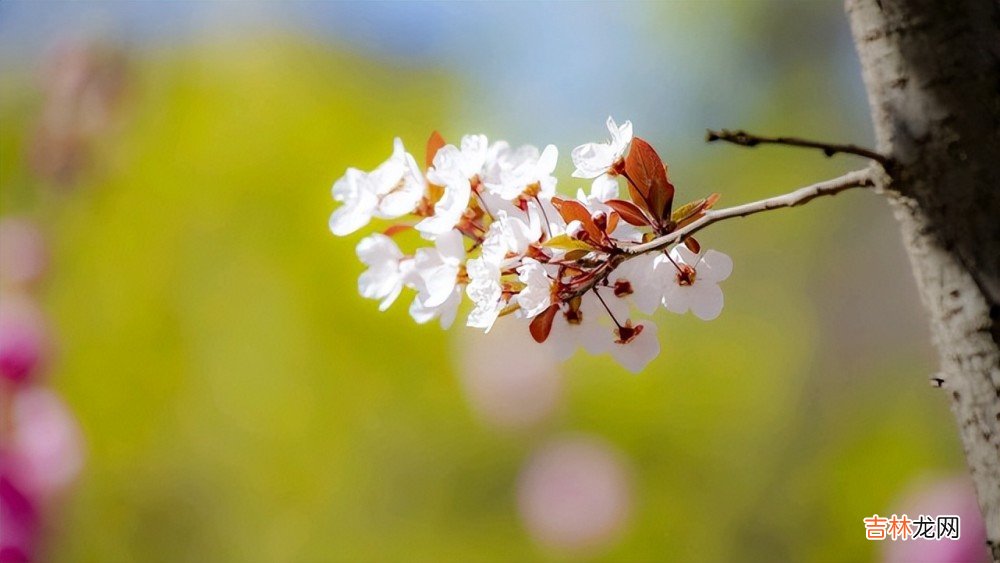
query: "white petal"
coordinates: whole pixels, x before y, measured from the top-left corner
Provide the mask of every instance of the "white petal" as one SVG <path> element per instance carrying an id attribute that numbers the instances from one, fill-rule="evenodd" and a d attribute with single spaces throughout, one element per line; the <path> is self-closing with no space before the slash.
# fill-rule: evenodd
<path id="1" fill-rule="evenodd" d="M 403 255 L 396 243 L 389 237 L 380 233 L 374 233 L 361 240 L 356 247 L 356 253 L 360 261 L 369 266 L 384 264 L 397 261 L 402 258 Z"/>
<path id="2" fill-rule="evenodd" d="M 723 293 L 721 289 L 717 284 L 705 281 L 698 281 L 690 287 L 692 296 L 690 302 L 691 311 L 698 317 L 703 320 L 712 320 L 718 317 L 722 310 L 724 302 Z"/>
<path id="3" fill-rule="evenodd" d="M 345 236 L 354 232 L 368 224 L 375 206 L 376 200 L 375 195 L 367 193 L 359 200 L 352 205 L 346 203 L 332 213 L 329 222 L 329 228 L 334 235 L 341 236 Z"/>
<path id="4" fill-rule="evenodd" d="M 731 258 L 726 254 L 713 250 L 708 250 L 704 255 L 696 270 L 698 279 L 716 283 L 723 281 L 729 277 L 733 268 L 733 263 Z"/>
<path id="5" fill-rule="evenodd" d="M 457 264 L 464 261 L 466 255 L 463 243 L 463 235 L 457 230 L 451 230 L 438 237 L 435 241 L 435 245 L 445 262 L 451 264 Z"/>
<path id="6" fill-rule="evenodd" d="M 402 185 L 382 197 L 378 205 L 378 215 L 382 218 L 390 219 L 400 217 L 411 213 L 415 210 L 422 198 L 425 190 L 424 186 L 410 181 L 405 181 Z"/>
<path id="7" fill-rule="evenodd" d="M 670 311 L 679 314 L 684 314 L 690 309 L 691 303 L 691 286 L 681 286 L 675 282 L 666 284 L 662 301 L 665 308 Z"/>
<path id="8" fill-rule="evenodd" d="M 442 329 L 447 330 L 453 323 L 456 317 L 459 305 L 461 301 L 461 296 L 463 291 L 461 286 L 456 286 L 450 297 L 441 305 L 439 312 L 440 316 L 439 323 Z"/>
<path id="9" fill-rule="evenodd" d="M 379 306 L 379 311 L 382 312 L 386 311 L 394 302 L 400 294 L 403 287 L 402 280 L 400 279 L 385 296 Z"/>
<path id="10" fill-rule="evenodd" d="M 489 147 L 486 135 L 466 135 L 461 138 L 461 151 L 463 159 L 462 166 L 463 173 L 468 178 L 480 173 L 486 161 L 487 154 Z"/>
<path id="11" fill-rule="evenodd" d="M 432 308 L 427 307 L 423 304 L 418 296 L 411 304 L 409 311 L 410 315 L 418 324 L 422 324 L 426 323 L 434 318 L 436 314 L 436 310 Z"/>
<path id="12" fill-rule="evenodd" d="M 551 282 L 542 264 L 531 258 L 525 258 L 522 265 L 517 269 L 520 281 L 526 284 L 525 288 L 521 290 L 516 299 L 526 318 L 531 318 L 545 311 L 551 303 Z"/>
<path id="13" fill-rule="evenodd" d="M 435 204 L 434 215 L 426 218 L 419 222 L 415 227 L 419 231 L 430 237 L 439 236 L 454 228 L 461 218 L 468 205 L 471 194 L 471 188 L 468 179 L 461 179 L 452 174 L 443 176 L 445 190 L 440 200 Z"/>
<path id="14" fill-rule="evenodd" d="M 604 174 L 594 179 L 591 189 L 591 197 L 600 201 L 604 202 L 611 199 L 615 199 L 619 198 L 619 183 L 617 177 Z"/>
<path id="15" fill-rule="evenodd" d="M 650 321 L 645 320 L 638 324 L 643 326 L 642 331 L 631 341 L 625 344 L 614 342 L 610 350 L 613 357 L 624 367 L 635 374 L 641 371 L 660 353 L 660 345 L 656 325 Z"/>
<path id="16" fill-rule="evenodd" d="M 675 261 L 694 267 L 698 260 L 698 255 L 694 253 L 684 245 L 681 244 L 674 247 L 670 252 Z"/>
<path id="17" fill-rule="evenodd" d="M 633 138 L 633 127 L 631 121 L 628 120 L 620 126 L 618 130 L 618 142 L 621 143 L 622 148 L 627 149 Z"/>
<path id="18" fill-rule="evenodd" d="M 619 133 L 619 129 L 617 124 L 611 115 L 606 119 L 606 126 L 610 134 L 612 139 L 616 139 Z"/>
<path id="19" fill-rule="evenodd" d="M 614 161 L 614 155 L 610 146 L 603 144 L 589 143 L 577 147 L 572 151 L 571 156 L 576 168 L 573 174 L 574 177 L 583 178 L 594 178 L 606 173 Z"/>
<path id="20" fill-rule="evenodd" d="M 613 331 L 607 326 L 600 324 L 586 324 L 581 323 L 578 327 L 577 339 L 582 347 L 591 355 L 599 355 L 608 352 L 613 343 L 614 337 Z"/>
<path id="21" fill-rule="evenodd" d="M 424 291 L 421 292 L 424 304 L 429 307 L 435 307 L 439 306 L 449 298 L 455 287 L 459 267 L 445 264 L 429 271 L 425 272 L 423 276 L 424 284 Z"/>
<path id="22" fill-rule="evenodd" d="M 556 168 L 558 157 L 558 148 L 554 145 L 551 144 L 546 146 L 539 158 L 536 165 L 536 170 L 539 175 L 551 175 Z"/>
<path id="23" fill-rule="evenodd" d="M 647 314 L 653 313 L 660 305 L 663 294 L 662 276 L 657 272 L 657 254 L 646 254 L 628 260 L 620 265 L 607 279 L 613 283 L 623 280 L 630 284 L 632 291 L 630 298 L 639 310 Z"/>
<path id="24" fill-rule="evenodd" d="M 571 357 L 575 352 L 579 345 L 574 335 L 571 331 L 570 325 L 565 320 L 562 310 L 559 311 L 553 321 L 552 327 L 549 336 L 543 344 L 552 347 L 553 355 L 560 361 L 564 361 Z"/>
<path id="25" fill-rule="evenodd" d="M 616 297 L 611 287 L 601 287 L 597 289 L 602 299 L 598 301 L 597 297 L 592 295 L 593 292 L 589 292 L 586 297 L 592 297 L 592 303 L 586 309 L 592 309 L 597 312 L 599 317 L 610 320 L 610 316 L 605 308 L 605 304 L 618 322 L 622 322 L 629 317 L 629 304 L 625 299 Z M 586 304 L 587 299 L 583 300 Z M 600 304 L 602 300 L 604 305 Z"/>

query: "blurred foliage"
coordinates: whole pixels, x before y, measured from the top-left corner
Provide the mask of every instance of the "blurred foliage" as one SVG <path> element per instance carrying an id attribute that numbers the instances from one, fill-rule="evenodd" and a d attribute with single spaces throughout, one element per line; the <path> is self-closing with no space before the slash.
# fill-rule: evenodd
<path id="1" fill-rule="evenodd" d="M 874 198 L 855 192 L 797 210 L 718 225 L 701 237 L 702 245 L 723 249 L 736 258 L 736 272 L 725 285 L 727 309 L 717 322 L 660 314 L 663 353 L 644 374 L 632 377 L 607 358 L 576 357 L 565 366 L 566 399 L 554 418 L 530 431 L 504 432 L 486 427 L 469 412 L 456 375 L 455 334 L 410 322 L 404 301 L 383 315 L 356 294 L 355 238 L 338 241 L 327 232 L 331 182 L 349 165 L 370 169 L 390 153 L 392 136 L 401 135 L 415 153 L 435 126 L 454 139 L 469 125 L 450 122 L 447 110 L 460 85 L 454 77 L 357 58 L 284 36 L 148 53 L 135 61 L 124 127 L 99 148 L 100 158 L 78 190 L 55 191 L 32 181 L 22 158 L 36 96 L 26 78 L 5 81 L 0 112 L 2 212 L 30 212 L 44 219 L 54 248 L 53 275 L 43 294 L 63 346 L 54 382 L 80 417 L 89 445 L 89 459 L 78 489 L 51 530 L 53 561 L 494 561 L 567 559 L 534 546 L 518 519 L 513 488 L 522 463 L 540 441 L 562 431 L 591 432 L 612 442 L 630 457 L 635 469 L 636 509 L 623 541 L 595 557 L 610 560 L 711 561 L 864 561 L 875 553 L 863 536 L 862 517 L 887 510 L 895 494 L 918 474 L 962 469 L 961 453 L 944 399 L 924 382 L 932 370 L 925 334 L 902 327 L 903 339 L 848 315 L 858 304 L 885 303 L 889 315 L 918 307 L 888 214 Z M 703 159 L 670 164 L 681 199 L 722 191 L 724 205 L 741 202 L 818 179 L 852 164 L 779 149 L 750 151 L 713 146 L 697 151 Z M 776 96 L 752 117 L 773 132 L 805 123 L 835 139 L 851 135 L 835 116 Z M 798 94 L 819 70 L 805 69 L 773 87 Z M 647 135 L 657 145 L 668 132 Z"/>

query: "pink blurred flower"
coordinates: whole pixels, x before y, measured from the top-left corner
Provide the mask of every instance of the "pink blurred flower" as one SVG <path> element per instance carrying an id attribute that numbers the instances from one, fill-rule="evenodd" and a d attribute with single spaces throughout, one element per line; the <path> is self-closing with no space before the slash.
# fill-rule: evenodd
<path id="1" fill-rule="evenodd" d="M 467 399 L 480 418 L 492 425 L 504 428 L 524 428 L 544 420 L 557 407 L 562 393 L 561 376 L 558 361 L 551 352 L 551 348 L 537 346 L 523 325 L 516 323 L 497 323 L 489 335 L 468 331 L 463 334 L 461 375 Z"/>
<path id="2" fill-rule="evenodd" d="M 83 464 L 84 452 L 82 435 L 72 414 L 56 393 L 44 387 L 31 387 L 15 392 L 12 402 L 13 426 L 9 452 L 5 459 L 7 470 L 12 480 L 26 492 L 42 500 L 50 498 L 62 491 L 75 479 Z"/>
<path id="3" fill-rule="evenodd" d="M 31 500 L 20 491 L 16 487 L 4 473 L 0 471 L 0 563 L 16 563 L 32 561 L 35 543 L 39 525 L 37 512 Z"/>
<path id="4" fill-rule="evenodd" d="M 35 223 L 28 219 L 16 217 L 6 217 L 0 220 L 0 282 L 13 285 L 24 285 L 38 281 L 44 272 L 48 259 L 44 238 L 40 230 Z"/>
<path id="5" fill-rule="evenodd" d="M 583 435 L 559 439 L 544 446 L 531 457 L 522 471 L 518 484 L 518 501 L 521 517 L 530 534 L 543 545 L 559 550 L 578 552 L 585 550 L 592 551 L 610 546 L 619 536 L 630 516 L 632 505 L 631 481 L 627 463 L 620 453 L 600 440 Z"/>
<path id="6" fill-rule="evenodd" d="M 21 382 L 38 374 L 44 366 L 50 348 L 49 337 L 43 314 L 30 299 L 10 294 L 0 294 L 0 376 L 14 382 Z"/>
<path id="7" fill-rule="evenodd" d="M 933 540 L 923 539 L 900 541 L 883 541 L 884 561 L 890 563 L 981 563 L 990 561 L 986 546 L 985 525 L 977 501 L 973 485 L 967 476 L 918 483 L 899 501 L 897 514 L 905 514 L 912 519 L 920 515 L 927 515 L 933 518 L 939 515 L 956 515 L 960 517 L 960 540 Z"/>

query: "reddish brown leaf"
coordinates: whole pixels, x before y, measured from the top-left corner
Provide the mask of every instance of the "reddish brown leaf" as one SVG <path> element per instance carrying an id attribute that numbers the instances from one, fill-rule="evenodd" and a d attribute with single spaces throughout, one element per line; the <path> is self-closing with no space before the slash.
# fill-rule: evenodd
<path id="1" fill-rule="evenodd" d="M 618 225 L 621 216 L 616 212 L 612 211 L 608 216 L 607 223 L 605 230 L 609 235 L 615 231 Z"/>
<path id="2" fill-rule="evenodd" d="M 673 211 L 671 219 L 676 222 L 680 222 L 701 212 L 704 208 L 706 201 L 705 199 L 699 199 L 685 204 Z"/>
<path id="3" fill-rule="evenodd" d="M 447 144 L 441 134 L 437 131 L 434 131 L 429 138 L 427 142 L 426 150 L 425 163 L 427 168 L 432 167 L 433 160 L 440 148 L 441 148 Z"/>
<path id="4" fill-rule="evenodd" d="M 590 215 L 585 206 L 578 202 L 573 200 L 568 200 L 556 197 L 552 197 L 551 201 L 553 205 L 567 223 L 577 220 L 583 223 L 591 220 Z"/>
<path id="5" fill-rule="evenodd" d="M 401 224 L 397 224 L 389 227 L 382 233 L 385 235 L 391 237 L 395 235 L 413 228 L 412 225 Z"/>
<path id="6" fill-rule="evenodd" d="M 529 328 L 531 334 L 534 340 L 539 343 L 543 343 L 549 336 L 554 318 L 558 311 L 558 304 L 553 304 L 543 312 L 535 317 L 530 323 Z"/>
<path id="7" fill-rule="evenodd" d="M 699 243 L 692 237 L 684 238 L 684 243 L 686 247 L 694 253 L 699 255 L 701 247 Z"/>
<path id="8" fill-rule="evenodd" d="M 632 203 L 646 214 L 650 214 L 651 212 L 645 198 L 635 187 L 630 180 L 627 185 L 631 202 Z"/>
<path id="9" fill-rule="evenodd" d="M 573 200 L 568 200 L 554 197 L 550 200 L 567 224 L 574 220 L 580 221 L 587 233 L 593 241 L 598 243 L 602 240 L 601 231 L 594 222 L 589 212 L 585 206 L 577 201 Z"/>
<path id="10" fill-rule="evenodd" d="M 709 209 L 713 207 L 716 202 L 720 199 L 720 194 L 716 193 L 712 193 L 706 198 L 705 203 L 704 209 Z"/>
<path id="11" fill-rule="evenodd" d="M 614 199 L 603 202 L 613 209 L 628 223 L 635 226 L 650 226 L 650 221 L 640 208 L 633 203 L 625 200 Z"/>
<path id="12" fill-rule="evenodd" d="M 633 189 L 630 182 L 630 191 L 635 199 L 636 190 L 640 196 L 636 203 L 643 201 L 644 205 L 657 220 L 669 218 L 670 210 L 674 193 L 674 186 L 669 182 L 665 166 L 659 156 L 650 144 L 641 138 L 635 137 L 632 141 L 631 147 L 625 162 L 625 172 L 635 185 Z"/>

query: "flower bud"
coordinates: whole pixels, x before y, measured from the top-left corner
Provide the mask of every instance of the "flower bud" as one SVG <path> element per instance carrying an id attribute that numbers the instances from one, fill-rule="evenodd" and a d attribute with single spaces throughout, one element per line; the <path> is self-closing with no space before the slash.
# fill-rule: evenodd
<path id="1" fill-rule="evenodd" d="M 593 213 L 591 217 L 598 229 L 602 231 L 606 231 L 608 218 L 606 213 L 600 210 Z"/>
<path id="2" fill-rule="evenodd" d="M 574 239 L 581 240 L 585 236 L 585 232 L 584 228 L 582 224 L 579 220 L 573 220 L 568 223 L 566 227 L 566 233 L 569 237 Z"/>

